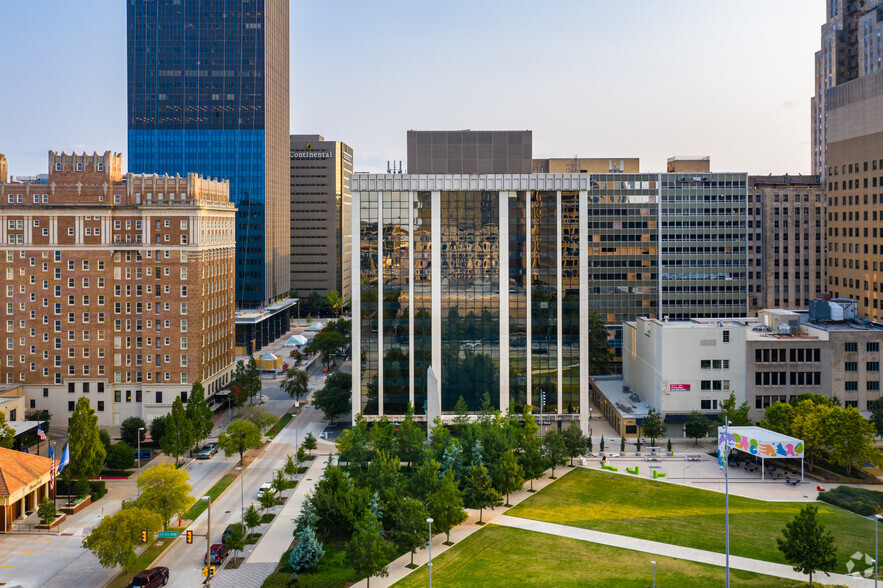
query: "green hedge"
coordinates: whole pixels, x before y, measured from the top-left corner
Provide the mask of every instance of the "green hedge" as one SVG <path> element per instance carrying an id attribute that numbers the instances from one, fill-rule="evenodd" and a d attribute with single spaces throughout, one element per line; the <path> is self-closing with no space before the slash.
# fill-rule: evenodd
<path id="1" fill-rule="evenodd" d="M 265 579 L 262 585 L 262 588 L 288 588 L 291 583 L 291 575 L 283 573 L 273 573 Z"/>
<path id="2" fill-rule="evenodd" d="M 840 486 L 834 489 L 820 493 L 818 499 L 829 504 L 840 507 L 863 516 L 869 516 L 883 512 L 883 492 L 869 490 L 845 486 Z"/>
<path id="3" fill-rule="evenodd" d="M 102 480 L 89 480 L 90 489 L 90 493 L 92 502 L 97 501 L 107 493 L 106 482 Z"/>

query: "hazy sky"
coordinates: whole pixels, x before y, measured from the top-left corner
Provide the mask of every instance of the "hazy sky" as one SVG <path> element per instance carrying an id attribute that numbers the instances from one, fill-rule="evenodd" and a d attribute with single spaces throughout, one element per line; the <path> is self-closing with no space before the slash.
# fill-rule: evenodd
<path id="1" fill-rule="evenodd" d="M 413 0 L 291 0 L 291 132 L 318 133 L 353 146 L 357 171 L 385 171 L 387 160 L 405 160 L 407 129 L 533 129 L 534 157 L 640 157 L 642 170 L 662 172 L 670 155 L 711 155 L 713 170 L 758 173 L 809 173 L 809 101 L 813 91 L 813 55 L 819 45 L 825 5 L 819 0 L 438 0 L 434 2 Z M 11 175 L 45 173 L 47 149 L 126 151 L 126 17 L 124 0 L 0 0 L 0 152 L 6 152 Z"/>

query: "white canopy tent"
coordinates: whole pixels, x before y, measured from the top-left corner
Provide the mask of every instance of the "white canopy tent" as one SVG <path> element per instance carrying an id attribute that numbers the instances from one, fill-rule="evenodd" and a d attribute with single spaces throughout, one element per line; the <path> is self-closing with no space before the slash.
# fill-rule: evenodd
<path id="1" fill-rule="evenodd" d="M 802 440 L 756 426 L 731 426 L 727 428 L 718 426 L 719 448 L 718 455 L 720 464 L 726 468 L 728 464 L 724 463 L 727 447 L 761 458 L 762 479 L 765 479 L 765 459 L 769 458 L 782 459 L 801 459 L 801 481 L 803 481 L 804 445 Z"/>
<path id="2" fill-rule="evenodd" d="M 283 346 L 286 347 L 299 347 L 304 345 L 308 343 L 308 339 L 301 335 L 292 335 L 288 339 Z"/>
<path id="3" fill-rule="evenodd" d="M 312 332 L 321 331 L 324 327 L 324 325 L 320 322 L 316 321 L 311 324 L 307 329 L 304 330 L 307 332 Z"/>

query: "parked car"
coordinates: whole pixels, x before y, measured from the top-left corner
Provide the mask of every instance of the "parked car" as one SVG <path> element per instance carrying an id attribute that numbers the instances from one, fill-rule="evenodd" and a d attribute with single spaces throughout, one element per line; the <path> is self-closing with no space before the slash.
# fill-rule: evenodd
<path id="1" fill-rule="evenodd" d="M 217 446 L 213 444 L 207 444 L 200 449 L 197 455 L 197 459 L 210 459 L 217 451 Z"/>
<path id="2" fill-rule="evenodd" d="M 211 565 L 218 565 L 222 563 L 225 558 L 229 555 L 229 550 L 225 545 L 221 544 L 214 544 L 210 546 L 211 560 Z M 204 555 L 204 565 L 208 565 L 206 560 L 208 556 Z"/>
<path id="3" fill-rule="evenodd" d="M 233 533 L 232 528 L 235 526 L 239 526 L 240 523 L 235 523 L 227 526 L 224 531 L 222 535 L 222 543 L 226 541 L 227 537 Z"/>
<path id="4" fill-rule="evenodd" d="M 259 499 L 266 493 L 275 493 L 272 487 L 272 483 L 268 482 L 262 484 L 258 490 L 256 494 L 256 498 Z"/>
<path id="5" fill-rule="evenodd" d="M 166 567 L 155 567 L 136 574 L 128 588 L 154 588 L 166 585 L 169 579 L 169 569 Z"/>

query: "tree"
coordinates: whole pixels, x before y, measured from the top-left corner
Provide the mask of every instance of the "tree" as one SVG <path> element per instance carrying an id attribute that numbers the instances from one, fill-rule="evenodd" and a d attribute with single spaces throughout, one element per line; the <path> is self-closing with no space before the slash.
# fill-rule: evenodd
<path id="1" fill-rule="evenodd" d="M 665 433 L 665 428 L 659 412 L 653 408 L 650 408 L 646 417 L 642 420 L 641 427 L 641 432 L 645 437 L 649 437 L 651 441 L 651 446 L 656 446 L 656 440 Z"/>
<path id="2" fill-rule="evenodd" d="M 461 394 L 456 403 L 454 409 L 455 416 L 452 422 L 452 432 L 455 437 L 459 437 L 465 430 L 469 423 L 468 406 L 463 396 Z"/>
<path id="3" fill-rule="evenodd" d="M 425 435 L 420 429 L 414 421 L 414 412 L 413 407 L 409 401 L 406 411 L 405 418 L 400 426 L 397 434 L 399 449 L 399 456 L 403 461 L 407 461 L 410 467 L 413 462 L 417 461 L 422 454 L 425 446 Z"/>
<path id="4" fill-rule="evenodd" d="M 134 466 L 134 450 L 124 442 L 120 441 L 112 446 L 107 455 L 106 462 L 108 469 L 122 471 Z"/>
<path id="5" fill-rule="evenodd" d="M 871 412 L 871 421 L 874 425 L 877 436 L 883 437 L 883 397 L 873 400 L 869 405 L 869 409 Z"/>
<path id="6" fill-rule="evenodd" d="M 51 420 L 51 414 L 49 410 L 43 409 L 33 409 L 25 411 L 25 420 L 32 421 L 41 421 L 44 433 L 48 434 L 50 430 Z"/>
<path id="7" fill-rule="evenodd" d="M 830 457 L 834 463 L 844 467 L 849 475 L 854 464 L 862 465 L 866 461 L 870 463 L 880 464 L 880 452 L 874 447 L 875 431 L 874 424 L 860 414 L 856 407 L 833 407 L 824 427 L 829 437 Z"/>
<path id="8" fill-rule="evenodd" d="M 821 571 L 828 575 L 836 566 L 836 549 L 834 538 L 816 518 L 818 507 L 811 505 L 803 506 L 793 521 L 787 523 L 782 532 L 784 538 L 777 538 L 778 547 L 794 570 L 809 575 L 811 587 L 813 581 L 812 577 L 814 572 Z"/>
<path id="9" fill-rule="evenodd" d="M 248 535 L 251 535 L 253 529 L 261 524 L 262 517 L 253 504 L 250 504 L 248 508 L 244 512 L 243 521 L 245 525 Z"/>
<path id="10" fill-rule="evenodd" d="M 463 508 L 463 498 L 452 472 L 448 471 L 442 478 L 437 488 L 426 498 L 426 506 L 431 516 L 434 520 L 434 524 L 438 532 L 446 533 L 446 543 L 450 544 L 450 530 L 455 526 L 461 523 L 466 519 L 467 515 Z"/>
<path id="11" fill-rule="evenodd" d="M 292 456 L 288 454 L 285 464 L 283 468 L 285 475 L 292 479 L 298 472 L 298 467 L 295 462 Z"/>
<path id="12" fill-rule="evenodd" d="M 306 371 L 292 367 L 285 371 L 284 377 L 281 383 L 281 388 L 292 398 L 299 400 L 303 397 L 307 396 L 309 392 L 309 375 Z"/>
<path id="13" fill-rule="evenodd" d="M 333 423 L 342 415 L 347 413 L 351 410 L 352 390 L 352 379 L 351 374 L 337 371 L 326 378 L 325 385 L 319 390 L 314 393 L 312 402 L 314 407 L 323 411 L 325 419 Z"/>
<path id="14" fill-rule="evenodd" d="M 156 443 L 159 443 L 165 434 L 167 423 L 167 414 L 162 416 L 156 417 L 151 421 L 150 428 L 150 433 L 152 441 Z"/>
<path id="15" fill-rule="evenodd" d="M 82 542 L 82 547 L 91 550 L 103 567 L 112 568 L 120 565 L 127 571 L 131 571 L 137 565 L 137 558 L 134 549 L 141 544 L 141 531 L 146 529 L 149 535 L 162 529 L 160 518 L 156 513 L 137 507 L 123 508 L 112 515 L 105 516 L 101 521 Z"/>
<path id="16" fill-rule="evenodd" d="M 371 576 L 388 577 L 387 565 L 395 552 L 394 546 L 383 536 L 382 528 L 376 516 L 368 510 L 363 516 L 357 525 L 356 529 L 346 547 L 347 563 L 353 567 L 360 576 L 365 576 L 369 587 Z"/>
<path id="17" fill-rule="evenodd" d="M 276 472 L 272 481 L 272 486 L 275 491 L 279 494 L 285 491 L 288 487 L 288 482 L 285 475 L 284 469 L 281 469 Z"/>
<path id="18" fill-rule="evenodd" d="M 687 421 L 684 426 L 686 435 L 694 440 L 694 445 L 698 443 L 698 439 L 706 436 L 708 428 L 708 420 L 700 411 L 693 410 L 689 416 Z"/>
<path id="19" fill-rule="evenodd" d="M 312 451 L 317 449 L 317 439 L 309 431 L 304 438 L 302 444 L 305 449 Z"/>
<path id="20" fill-rule="evenodd" d="M 343 305 L 343 300 L 340 295 L 336 290 L 332 290 L 326 298 L 326 302 L 328 306 L 332 311 L 335 315 L 339 316 L 341 310 Z"/>
<path id="21" fill-rule="evenodd" d="M 250 449 L 259 447 L 262 441 L 262 437 L 258 428 L 253 424 L 249 422 L 241 420 L 237 420 L 230 424 L 227 428 L 226 432 L 220 434 L 218 442 L 219 446 L 224 452 L 227 457 L 239 455 L 240 460 L 239 462 L 242 466 L 244 452 Z"/>
<path id="22" fill-rule="evenodd" d="M 315 567 L 324 555 L 324 550 L 321 544 L 316 537 L 315 532 L 312 526 L 307 525 L 297 534 L 298 540 L 297 546 L 291 552 L 289 558 L 289 563 L 296 573 L 307 571 Z"/>
<path id="23" fill-rule="evenodd" d="M 597 311 L 592 311 L 589 317 L 589 341 L 590 373 L 595 376 L 600 375 L 606 375 L 610 373 L 610 352 L 611 348 L 607 328 L 599 312 Z"/>
<path id="24" fill-rule="evenodd" d="M 143 442 L 146 436 L 146 425 L 144 421 L 138 417 L 132 416 L 123 420 L 120 426 L 120 436 L 121 440 L 131 447 L 135 447 L 138 443 L 140 436 L 140 441 Z M 145 429 L 139 432 L 140 427 Z"/>
<path id="25" fill-rule="evenodd" d="M 586 440 L 577 421 L 571 421 L 570 425 L 564 432 L 562 436 L 566 449 L 567 454 L 570 459 L 570 465 L 573 466 L 573 459 L 585 453 L 586 445 Z"/>
<path id="26" fill-rule="evenodd" d="M 193 444 L 193 424 L 187 417 L 181 398 L 177 397 L 173 402 L 171 412 L 167 416 L 166 429 L 164 435 L 160 440 L 160 444 L 163 452 L 167 455 L 175 458 L 176 466 L 180 456 L 184 454 Z"/>
<path id="27" fill-rule="evenodd" d="M 106 454 L 109 454 L 111 449 L 112 445 L 109 433 L 104 429 L 100 429 L 99 434 L 99 438 L 102 444 L 105 449 Z"/>
<path id="28" fill-rule="evenodd" d="M 323 330 L 314 336 L 308 345 L 311 352 L 321 354 L 321 360 L 323 367 L 327 368 L 332 362 L 333 356 L 342 353 L 347 347 L 349 343 L 346 337 L 341 332 Z"/>
<path id="29" fill-rule="evenodd" d="M 465 503 L 468 507 L 480 510 L 480 518 L 479 523 L 482 523 L 483 508 L 500 506 L 503 503 L 501 494 L 493 486 L 489 475 L 487 469 L 484 465 L 472 465 L 464 479 L 464 495 Z"/>
<path id="30" fill-rule="evenodd" d="M 55 501 L 47 496 L 41 500 L 41 501 L 38 507 L 38 514 L 41 524 L 48 525 L 52 523 L 57 517 L 57 513 Z"/>
<path id="31" fill-rule="evenodd" d="M 201 382 L 197 381 L 192 385 L 187 404 L 186 411 L 187 418 L 192 424 L 194 444 L 198 446 L 201 442 L 210 436 L 213 428 L 213 412 L 206 401 L 204 389 Z"/>
<path id="32" fill-rule="evenodd" d="M 70 464 L 66 470 L 69 476 L 77 478 L 89 478 L 97 476 L 105 463 L 106 451 L 100 439 L 95 411 L 91 409 L 89 399 L 84 396 L 78 399 L 75 409 L 70 419 L 69 430 L 69 450 Z"/>
<path id="33" fill-rule="evenodd" d="M 567 450 L 563 438 L 555 429 L 547 433 L 542 443 L 542 452 L 548 466 L 552 471 L 552 479 L 554 479 L 555 467 L 565 465 L 567 457 Z"/>
<path id="34" fill-rule="evenodd" d="M 278 420 L 276 416 L 267 409 L 261 406 L 256 406 L 252 405 L 244 409 L 241 418 L 255 425 L 263 433 L 270 429 Z"/>
<path id="35" fill-rule="evenodd" d="M 137 483 L 139 490 L 139 496 L 134 502 L 134 506 L 156 513 L 161 518 L 163 529 L 167 526 L 169 519 L 175 516 L 180 517 L 194 504 L 195 500 L 190 494 L 189 475 L 185 469 L 179 469 L 170 463 L 164 463 L 147 469 L 138 476 Z"/>
<path id="36" fill-rule="evenodd" d="M 441 486 L 440 463 L 433 459 L 428 459 L 419 466 L 410 479 L 410 486 L 411 494 L 425 503 L 427 503 L 430 495 Z"/>
<path id="37" fill-rule="evenodd" d="M 245 548 L 246 542 L 246 537 L 243 529 L 243 525 L 239 524 L 233 524 L 228 527 L 229 531 L 222 536 L 222 543 L 230 550 L 236 552 L 240 552 Z"/>
<path id="38" fill-rule="evenodd" d="M 309 456 L 303 446 L 301 445 L 298 449 L 295 457 L 297 464 L 303 463 L 312 458 Z"/>
<path id="39" fill-rule="evenodd" d="M 762 427 L 783 434 L 790 435 L 792 422 L 794 417 L 794 407 L 789 403 L 775 402 L 765 410 L 764 415 L 759 424 Z"/>
<path id="40" fill-rule="evenodd" d="M 0 412 L 0 447 L 8 449 L 12 449 L 15 439 L 15 430 L 6 423 L 4 412 Z"/>
<path id="41" fill-rule="evenodd" d="M 722 424 L 729 422 L 731 426 L 750 426 L 751 424 L 748 414 L 750 409 L 748 402 L 744 400 L 741 405 L 737 406 L 736 401 L 735 392 L 731 392 L 727 400 L 723 401 L 721 405 L 721 411 L 719 415 L 719 419 Z"/>
<path id="42" fill-rule="evenodd" d="M 506 506 L 509 506 L 509 494 L 522 488 L 525 478 L 524 470 L 519 463 L 513 450 L 510 449 L 505 452 L 495 468 L 495 485 L 498 490 L 506 495 Z"/>
<path id="43" fill-rule="evenodd" d="M 828 425 L 833 413 L 842 409 L 829 404 L 818 404 L 809 399 L 800 402 L 793 410 L 793 417 L 789 434 L 803 440 L 804 446 L 804 453 L 808 461 L 810 471 L 812 471 L 816 460 L 823 456 L 829 444 L 829 440 L 833 433 Z"/>
<path id="44" fill-rule="evenodd" d="M 369 499 L 369 492 L 367 488 L 356 486 L 354 480 L 344 473 L 343 469 L 338 466 L 331 465 L 326 468 L 322 478 L 316 486 L 310 500 L 314 508 L 317 519 L 317 530 L 321 530 L 325 536 L 334 533 L 349 535 L 353 530 L 360 517 L 367 507 Z"/>
<path id="45" fill-rule="evenodd" d="M 449 446 L 453 444 L 453 438 L 450 429 L 443 424 L 440 417 L 436 416 L 433 421 L 429 436 L 430 440 L 430 447 L 436 460 L 441 460 Z"/>
<path id="46" fill-rule="evenodd" d="M 258 502 L 260 505 L 262 510 L 267 511 L 271 509 L 276 506 L 276 492 L 272 489 L 266 489 L 259 497 Z"/>
<path id="47" fill-rule="evenodd" d="M 254 396 L 259 394 L 262 388 L 262 384 L 256 359 L 252 355 L 247 362 L 239 359 L 231 377 L 231 392 L 234 393 L 232 397 L 234 405 L 238 407 L 243 405 L 246 398 L 252 402 Z"/>
<path id="48" fill-rule="evenodd" d="M 409 496 L 400 499 L 391 501 L 389 505 L 389 510 L 386 515 L 390 522 L 389 527 L 389 538 L 395 544 L 399 551 L 409 551 L 411 555 L 411 564 L 413 564 L 414 552 L 427 544 L 427 539 L 425 534 L 421 532 L 426 525 L 426 520 L 429 516 L 429 513 L 420 501 Z"/>
<path id="49" fill-rule="evenodd" d="M 546 465 L 541 448 L 540 441 L 536 436 L 537 426 L 536 422 L 526 407 L 525 412 L 525 433 L 522 451 L 518 457 L 523 470 L 525 478 L 530 481 L 530 491 L 533 491 L 532 484 L 533 480 L 541 477 L 546 469 Z"/>

